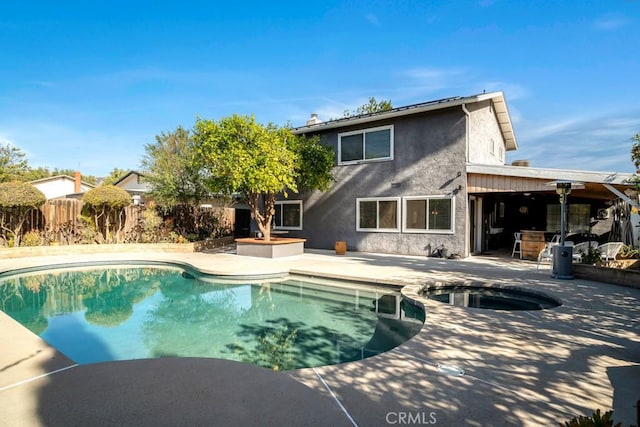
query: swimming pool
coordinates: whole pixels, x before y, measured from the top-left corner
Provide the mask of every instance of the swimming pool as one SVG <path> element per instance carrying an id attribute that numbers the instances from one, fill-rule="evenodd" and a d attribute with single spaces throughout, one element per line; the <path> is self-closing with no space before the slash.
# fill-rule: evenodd
<path id="1" fill-rule="evenodd" d="M 251 363 L 277 370 L 284 370 L 333 364 L 362 359 L 389 350 L 406 341 L 420 330 L 424 321 L 424 311 L 404 301 L 399 293 L 387 288 L 305 277 L 292 277 L 237 281 L 199 275 L 181 268 L 155 265 L 96 265 L 25 272 L 0 278 L 0 309 L 32 331 L 77 363 L 86 364 L 106 361 L 166 357 L 215 357 Z"/>

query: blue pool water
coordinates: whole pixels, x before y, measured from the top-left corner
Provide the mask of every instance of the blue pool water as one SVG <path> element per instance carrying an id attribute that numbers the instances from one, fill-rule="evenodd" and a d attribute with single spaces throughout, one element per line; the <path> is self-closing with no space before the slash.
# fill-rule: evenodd
<path id="1" fill-rule="evenodd" d="M 340 282 L 303 278 L 272 279 L 245 283 L 192 275 L 179 268 L 152 266 L 95 266 L 88 268 L 58 269 L 14 275 L 0 279 L 0 308 L 56 348 L 78 363 L 83 364 L 126 359 L 170 357 L 215 357 L 251 363 L 278 370 L 326 365 L 356 360 L 384 352 L 404 342 L 419 331 L 424 321 L 424 311 L 403 301 L 399 293 L 387 289 Z"/>

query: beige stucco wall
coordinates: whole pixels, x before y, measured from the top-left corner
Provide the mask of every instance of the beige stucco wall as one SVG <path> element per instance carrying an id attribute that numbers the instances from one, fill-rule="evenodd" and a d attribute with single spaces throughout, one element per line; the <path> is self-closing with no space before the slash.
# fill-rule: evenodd
<path id="1" fill-rule="evenodd" d="M 505 155 L 506 153 L 505 144 L 490 100 L 467 106 L 470 112 L 469 125 L 469 162 L 473 163 L 495 165 L 493 164 L 501 165 L 505 163 Z"/>

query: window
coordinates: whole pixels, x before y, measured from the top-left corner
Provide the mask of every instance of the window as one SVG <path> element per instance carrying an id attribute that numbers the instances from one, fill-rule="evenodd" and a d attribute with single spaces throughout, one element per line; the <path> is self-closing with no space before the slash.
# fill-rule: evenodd
<path id="1" fill-rule="evenodd" d="M 390 197 L 386 198 L 360 198 L 356 199 L 356 231 L 369 231 L 396 232 L 400 231 L 399 223 L 400 211 L 400 207 L 399 198 Z"/>
<path id="2" fill-rule="evenodd" d="M 364 161 L 389 160 L 393 160 L 393 126 L 380 127 L 338 134 L 338 164 L 352 164 Z"/>
<path id="3" fill-rule="evenodd" d="M 404 204 L 403 231 L 417 233 L 454 233 L 454 208 L 453 197 L 445 196 L 413 196 L 404 198 Z"/>
<path id="4" fill-rule="evenodd" d="M 590 228 L 590 204 L 569 204 L 566 206 L 567 214 L 566 231 L 571 233 L 588 232 Z M 561 230 L 561 204 L 547 204 L 546 231 L 553 232 L 557 232 Z"/>
<path id="5" fill-rule="evenodd" d="M 274 228 L 279 229 L 302 230 L 302 200 L 292 200 L 290 201 L 276 201 L 275 205 Z"/>

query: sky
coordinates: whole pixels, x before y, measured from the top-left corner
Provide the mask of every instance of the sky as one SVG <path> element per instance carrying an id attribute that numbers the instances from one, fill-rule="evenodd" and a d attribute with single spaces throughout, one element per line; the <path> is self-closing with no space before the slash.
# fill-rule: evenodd
<path id="1" fill-rule="evenodd" d="M 139 170 L 145 145 L 155 142 L 155 136 L 182 126 L 190 129 L 198 118 L 217 119 L 234 114 L 254 115 L 259 122 L 302 126 L 313 112 L 321 119 L 337 118 L 367 102 L 370 97 L 390 101 L 397 107 L 449 97 L 504 91 L 519 147 L 507 155 L 507 161 L 528 160 L 533 167 L 629 172 L 635 171 L 630 155 L 631 137 L 640 131 L 640 0 L 574 1 L 426 1 L 318 1 L 314 2 L 118 1 L 110 2 L 4 0 L 0 2 L 0 143 L 8 143 L 24 151 L 31 166 L 80 169 L 84 174 L 105 176 L 114 168 Z"/>

